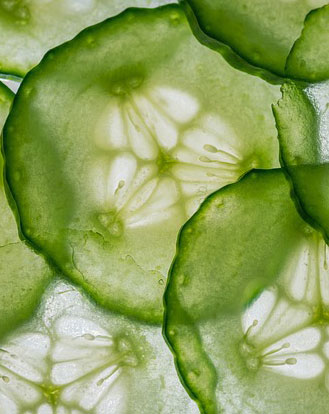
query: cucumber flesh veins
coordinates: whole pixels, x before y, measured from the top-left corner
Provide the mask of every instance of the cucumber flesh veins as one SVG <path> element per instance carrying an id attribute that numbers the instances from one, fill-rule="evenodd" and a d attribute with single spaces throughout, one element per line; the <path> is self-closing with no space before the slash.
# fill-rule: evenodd
<path id="1" fill-rule="evenodd" d="M 175 0 L 142 0 L 126 2 L 118 0 L 2 0 L 0 4 L 0 36 L 7 41 L 2 43 L 0 50 L 0 72 L 24 77 L 24 75 L 38 63 L 47 51 L 73 38 L 83 29 L 100 22 L 121 12 L 128 7 L 155 7 L 170 3 L 175 3 Z"/>
<path id="2" fill-rule="evenodd" d="M 6 198 L 4 187 L 2 174 L 0 174 L 0 282 L 0 337 L 2 337 L 5 333 L 25 320 L 33 313 L 39 301 L 40 296 L 52 277 L 52 272 L 43 259 L 27 247 L 24 243 L 20 241 L 15 220 Z M 9 89 L 0 83 L 0 131 L 6 119 L 13 99 L 13 95 Z M 3 162 L 1 154 L 0 157 L 0 170 L 3 171 Z"/>
<path id="3" fill-rule="evenodd" d="M 160 322 L 162 318 L 162 297 L 167 273 L 175 251 L 176 237 L 181 226 L 195 211 L 208 194 L 237 179 L 252 168 L 270 168 L 278 166 L 278 150 L 271 108 L 278 95 L 278 88 L 231 68 L 220 55 L 197 43 L 180 8 L 173 5 L 155 10 L 132 10 L 87 31 L 46 58 L 20 88 L 16 103 L 5 131 L 8 182 L 17 204 L 24 234 L 68 275 L 87 289 L 101 305 L 152 322 Z M 20 169 L 20 180 L 15 179 L 13 166 Z M 132 53 L 121 54 L 124 44 Z M 207 81 L 199 88 L 200 76 Z M 151 40 L 149 30 L 157 34 Z M 34 165 L 28 161 L 33 153 Z M 81 66 L 81 59 L 89 63 Z M 74 78 L 69 84 L 67 76 Z"/>
<path id="4" fill-rule="evenodd" d="M 2 340 L 0 347 L 0 396 L 1 408 L 7 414 L 100 414 L 159 413 L 172 414 L 176 412 L 197 414 L 197 407 L 189 398 L 178 380 L 170 353 L 166 348 L 159 327 L 153 327 L 133 322 L 121 316 L 103 312 L 89 302 L 85 295 L 72 285 L 56 278 L 47 289 L 35 316 L 28 322 Z"/>
<path id="5" fill-rule="evenodd" d="M 283 171 L 274 171 L 269 173 L 257 172 L 248 175 L 239 182 L 217 192 L 206 201 L 197 213 L 183 229 L 165 296 L 166 314 L 164 331 L 174 353 L 182 377 L 204 412 L 209 414 L 218 412 L 252 414 L 268 412 L 279 414 L 283 409 L 292 414 L 311 412 L 314 406 L 320 412 L 325 412 L 329 399 L 328 329 L 329 303 L 328 266 L 329 252 L 321 234 L 301 220 L 290 197 L 289 186 L 285 181 Z M 237 297 L 242 298 L 250 268 L 254 267 L 253 278 L 268 277 L 273 258 L 266 257 L 266 242 L 273 256 L 280 255 L 280 265 L 272 279 L 268 278 L 268 284 L 241 303 Z M 241 262 L 242 270 L 240 274 L 234 268 L 239 247 L 232 247 L 225 231 L 224 220 L 230 223 L 232 238 L 238 237 L 249 257 L 248 266 Z M 265 238 L 263 227 L 265 214 L 278 214 L 282 217 L 271 227 L 271 233 Z M 254 232 L 248 224 L 242 227 L 230 200 L 233 195 L 243 217 L 249 222 L 254 214 Z M 254 199 L 254 213 L 246 214 L 239 197 L 248 201 L 244 194 L 250 194 Z M 194 270 L 196 257 L 203 263 L 202 290 L 195 276 L 200 275 L 200 270 Z M 289 225 L 284 225 L 279 238 L 275 230 L 288 218 L 295 231 L 294 237 L 289 236 Z M 272 210 L 262 215 L 258 206 L 271 201 Z M 277 238 L 285 241 L 286 253 L 279 253 Z M 198 245 L 203 246 L 204 256 L 198 256 Z M 217 251 L 217 261 L 209 258 Z M 250 190 L 252 182 L 255 187 L 254 196 Z M 259 246 L 256 252 L 252 245 L 254 241 Z M 201 236 L 208 233 L 208 242 Z M 257 260 L 262 260 L 262 266 L 257 266 Z M 235 281 L 229 287 L 227 280 Z M 226 263 L 231 263 L 231 269 L 227 268 Z M 224 308 L 222 296 L 227 303 Z M 225 252 L 224 242 L 229 247 Z M 259 186 L 265 186 L 261 192 Z"/>
<path id="6" fill-rule="evenodd" d="M 230 3 L 224 0 L 183 0 L 182 3 L 186 2 L 191 8 L 202 31 L 208 36 L 230 46 L 237 54 L 253 65 L 260 67 L 281 76 L 286 76 L 285 66 L 288 55 L 295 41 L 300 35 L 305 17 L 312 10 L 326 4 L 327 0 L 279 0 L 275 2 L 268 0 L 258 0 L 251 2 L 244 0 L 238 0 Z M 289 71 L 288 76 L 300 75 L 297 71 Z M 192 19 L 192 27 L 197 25 Z M 200 40 L 206 41 L 203 36 L 200 36 Z"/>

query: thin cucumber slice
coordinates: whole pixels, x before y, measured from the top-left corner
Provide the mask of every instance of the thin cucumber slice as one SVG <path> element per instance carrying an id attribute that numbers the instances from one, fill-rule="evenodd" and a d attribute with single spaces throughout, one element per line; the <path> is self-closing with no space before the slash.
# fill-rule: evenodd
<path id="1" fill-rule="evenodd" d="M 204 413 L 250 414 L 269 413 L 309 414 L 326 412 L 329 401 L 328 377 L 329 373 L 328 348 L 329 285 L 328 252 L 322 237 L 301 219 L 291 199 L 289 186 L 281 170 L 252 172 L 241 180 L 211 195 L 183 228 L 179 240 L 177 256 L 174 262 L 165 296 L 166 312 L 164 332 L 173 351 L 180 374 Z"/>
<path id="2" fill-rule="evenodd" d="M 311 12 L 307 17 L 304 24 L 304 28 L 301 35 L 296 41 L 288 57 L 286 65 L 286 71 L 287 75 L 296 78 L 311 82 L 321 81 L 329 78 L 329 70 L 327 46 L 329 39 L 328 29 L 329 19 L 329 7 L 328 5 Z"/>
<path id="3" fill-rule="evenodd" d="M 46 291 L 41 306 L 33 319 L 11 334 L 0 343 L 0 412 L 7 414 L 164 414 L 197 414 L 198 410 L 196 405 L 188 396 L 177 377 L 172 357 L 161 335 L 161 328 L 133 322 L 122 316 L 103 312 L 89 302 L 85 295 L 73 286 L 60 280 L 55 280 Z"/>
<path id="4" fill-rule="evenodd" d="M 76 39 L 53 52 L 23 81 L 4 133 L 4 144 L 7 162 L 7 179 L 17 204 L 23 232 L 37 247 L 54 260 L 64 273 L 85 287 L 99 303 L 111 309 L 153 322 L 162 321 L 162 297 L 167 273 L 175 251 L 175 243 L 179 229 L 209 193 L 237 179 L 247 171 L 255 167 L 270 168 L 278 165 L 278 147 L 271 106 L 278 96 L 278 87 L 233 69 L 218 54 L 199 44 L 192 34 L 184 14 L 177 5 L 151 10 L 129 10 L 117 17 L 81 33 Z"/>
<path id="5" fill-rule="evenodd" d="M 329 241 L 329 198 L 327 189 L 329 185 L 329 156 L 328 127 L 329 123 L 328 102 L 329 82 L 309 85 L 305 90 L 291 82 L 282 86 L 282 98 L 274 108 L 274 113 L 279 134 L 282 162 L 291 178 L 297 203 L 305 219 L 316 228 L 324 232 L 325 239 Z"/>
<path id="6" fill-rule="evenodd" d="M 191 24 L 196 30 L 198 25 L 208 37 L 227 44 L 239 55 L 253 65 L 266 69 L 280 76 L 285 76 L 285 66 L 287 57 L 295 41 L 300 35 L 306 15 L 313 9 L 327 4 L 327 0 L 278 0 L 274 2 L 270 0 L 237 0 L 233 1 L 219 0 L 180 0 L 185 3 L 188 14 L 193 13 L 197 21 L 197 24 L 191 16 Z M 207 43 L 206 39 L 201 35 L 199 37 Z M 209 39 L 209 44 L 213 43 Z"/>
<path id="7" fill-rule="evenodd" d="M 71 39 L 85 28 L 121 12 L 128 7 L 155 7 L 169 3 L 175 3 L 175 0 L 141 0 L 133 1 L 111 0 L 0 0 L 0 35 L 3 40 L 0 49 L 0 72 L 19 76 L 23 76 L 38 63 L 47 51 Z"/>
<path id="8" fill-rule="evenodd" d="M 4 190 L 2 177 L 3 165 L 2 157 L 0 155 L 0 168 L 1 172 L 0 177 L 0 337 L 8 331 L 29 317 L 37 306 L 41 294 L 52 276 L 52 273 L 42 258 L 33 252 L 21 242 L 18 236 L 16 223 L 11 210 L 8 206 Z M 9 111 L 13 96 L 10 90 L 0 83 L 0 128 L 1 130 Z"/>

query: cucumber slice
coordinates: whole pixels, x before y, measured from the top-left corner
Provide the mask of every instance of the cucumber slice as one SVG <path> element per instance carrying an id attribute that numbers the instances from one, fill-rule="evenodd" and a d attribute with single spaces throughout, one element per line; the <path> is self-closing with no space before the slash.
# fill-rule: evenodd
<path id="1" fill-rule="evenodd" d="M 282 99 L 273 107 L 279 134 L 282 161 L 291 179 L 296 197 L 296 201 L 301 213 L 308 222 L 320 231 L 324 232 L 325 239 L 329 241 L 329 198 L 327 191 L 329 184 L 329 162 L 328 127 L 329 123 L 328 108 L 328 102 L 329 82 L 311 85 L 304 89 L 292 83 L 285 84 L 282 88 Z"/>
<path id="2" fill-rule="evenodd" d="M 139 0 L 135 1 L 109 0 L 2 0 L 0 4 L 0 35 L 3 40 L 0 49 L 0 72 L 19 76 L 23 76 L 38 63 L 47 51 L 71 39 L 85 28 L 121 12 L 128 7 L 155 7 L 169 3 L 175 3 L 175 0 Z"/>
<path id="3" fill-rule="evenodd" d="M 328 253 L 321 236 L 301 219 L 291 199 L 289 185 L 281 170 L 251 172 L 239 182 L 228 186 L 209 196 L 198 211 L 184 226 L 179 238 L 177 255 L 173 265 L 165 296 L 166 311 L 164 332 L 175 356 L 180 375 L 205 414 L 214 414 L 220 412 L 231 414 L 273 413 L 306 414 L 313 412 L 325 412 L 329 402 L 329 392 L 326 388 L 324 374 L 328 376 L 327 359 L 321 352 L 328 348 L 329 276 L 327 261 Z"/>
<path id="4" fill-rule="evenodd" d="M 228 45 L 239 55 L 253 65 L 266 69 L 280 76 L 285 76 L 285 66 L 287 57 L 295 41 L 300 35 L 305 17 L 312 9 L 325 5 L 328 0 L 278 0 L 274 2 L 270 0 L 237 0 L 233 1 L 219 0 L 181 0 L 190 16 L 190 22 L 198 35 L 198 27 L 209 37 L 208 41 L 200 32 L 198 38 L 211 46 L 214 39 Z"/>
<path id="5" fill-rule="evenodd" d="M 24 234 L 59 266 L 63 272 L 85 287 L 99 303 L 111 309 L 153 322 L 162 321 L 162 297 L 167 271 L 174 255 L 178 230 L 208 194 L 228 183 L 235 181 L 253 167 L 269 168 L 278 165 L 277 141 L 270 105 L 278 97 L 278 87 L 233 69 L 218 54 L 199 44 L 192 34 L 180 7 L 173 5 L 154 10 L 130 10 L 113 19 L 81 33 L 76 39 L 53 52 L 23 81 L 4 133 L 8 182 L 17 204 Z"/>
<path id="6" fill-rule="evenodd" d="M 3 340 L 0 346 L 0 406 L 5 414 L 174 414 L 198 414 L 197 406 L 187 395 L 176 374 L 172 357 L 163 340 L 161 333 L 161 328 L 133 322 L 122 316 L 102 312 L 90 303 L 83 293 L 71 285 L 60 280 L 55 280 L 49 287 L 44 296 L 41 306 L 33 319 Z"/>
<path id="7" fill-rule="evenodd" d="M 7 202 L 4 190 L 2 174 L 0 174 L 0 337 L 8 331 L 29 317 L 37 306 L 40 296 L 51 277 L 52 273 L 42 258 L 30 250 L 24 243 L 19 240 L 16 223 Z M 12 103 L 13 95 L 9 89 L 0 83 L 0 128 L 1 130 L 8 114 L 11 103 Z M 3 161 L 0 155 L 0 170 L 3 171 Z"/>
<path id="8" fill-rule="evenodd" d="M 329 20 L 329 7 L 328 5 L 311 12 L 307 17 L 304 24 L 304 28 L 301 35 L 296 41 L 288 57 L 286 65 L 286 72 L 289 76 L 311 82 L 320 81 L 325 80 L 329 78 L 329 71 L 327 45 L 329 38 L 328 29 L 327 31 Z"/>

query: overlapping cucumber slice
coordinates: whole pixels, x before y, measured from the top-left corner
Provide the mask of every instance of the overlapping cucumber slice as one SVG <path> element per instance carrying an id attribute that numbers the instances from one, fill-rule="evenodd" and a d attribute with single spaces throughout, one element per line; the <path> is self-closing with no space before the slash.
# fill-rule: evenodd
<path id="1" fill-rule="evenodd" d="M 211 195 L 183 228 L 165 296 L 166 309 L 165 334 L 174 353 L 180 374 L 204 413 L 213 414 L 220 412 L 248 414 L 271 413 L 307 414 L 311 412 L 325 412 L 329 402 L 329 364 L 328 360 L 329 332 L 329 287 L 328 252 L 321 235 L 301 219 L 290 196 L 290 188 L 281 170 L 251 172 L 241 180 Z"/>
<path id="2" fill-rule="evenodd" d="M 176 374 L 172 357 L 161 335 L 161 328 L 137 323 L 121 316 L 104 312 L 90 303 L 84 294 L 72 285 L 56 279 L 47 290 L 38 311 L 33 319 L 3 339 L 0 344 L 0 412 L 8 414 L 151 414 L 157 413 L 170 414 L 198 414 L 197 405 L 189 399 Z"/>
<path id="3" fill-rule="evenodd" d="M 207 39 L 199 32 L 200 28 L 209 38 L 217 40 L 228 45 L 243 58 L 253 65 L 266 69 L 281 76 L 286 76 L 285 66 L 288 55 L 295 41 L 299 37 L 303 27 L 304 19 L 311 10 L 327 4 L 327 0 L 278 0 L 274 2 L 270 0 L 237 0 L 233 1 L 219 0 L 184 0 L 185 7 L 195 30 L 200 40 L 207 43 Z M 289 67 L 288 74 L 293 76 L 302 74 Z M 318 38 L 313 38 L 316 50 L 318 50 Z M 318 56 L 314 53 L 314 57 Z"/>
<path id="4" fill-rule="evenodd" d="M 23 232 L 34 244 L 55 261 L 62 271 L 86 288 L 103 306 L 157 323 L 162 320 L 162 297 L 166 276 L 175 251 L 175 244 L 178 231 L 207 195 L 226 184 L 235 181 L 247 171 L 255 167 L 268 168 L 278 165 L 278 149 L 271 107 L 278 97 L 278 87 L 232 69 L 218 54 L 199 44 L 194 37 L 180 8 L 174 5 L 152 10 L 130 10 L 111 20 L 81 33 L 76 39 L 51 53 L 42 62 L 24 81 L 20 89 L 4 133 L 4 144 L 7 162 L 7 180 L 16 201 Z"/>
<path id="5" fill-rule="evenodd" d="M 0 177 L 0 337 L 8 331 L 29 317 L 36 307 L 39 301 L 39 298 L 51 277 L 52 273 L 42 258 L 29 249 L 18 237 L 16 223 L 8 204 L 5 195 L 2 176 L 3 166 L 2 158 L 0 155 L 0 168 L 1 172 Z M 12 93 L 2 84 L 0 84 L 0 128 L 1 130 L 8 113 L 13 97 Z"/>
<path id="6" fill-rule="evenodd" d="M 305 21 L 304 28 L 301 35 L 295 43 L 288 57 L 286 65 L 286 72 L 289 76 L 311 82 L 320 81 L 325 80 L 329 78 L 328 51 L 327 47 L 329 38 L 328 29 L 327 31 L 329 20 L 329 6 L 327 5 L 323 7 L 312 11 L 307 17 Z"/>
<path id="7" fill-rule="evenodd" d="M 304 217 L 314 226 L 324 232 L 327 242 L 329 238 L 329 198 L 327 189 L 329 185 L 329 153 L 328 130 L 329 121 L 328 106 L 328 99 L 329 85 L 327 81 L 302 88 L 293 83 L 285 84 L 282 89 L 283 97 L 274 108 L 274 113 L 278 130 L 282 160 L 292 181 L 296 200 Z"/>
<path id="8" fill-rule="evenodd" d="M 0 35 L 3 40 L 0 49 L 0 73 L 12 74 L 19 76 L 23 76 L 33 67 L 37 64 L 48 50 L 71 39 L 85 28 L 121 12 L 128 7 L 155 7 L 169 3 L 175 3 L 175 0 L 139 0 L 135 1 L 109 0 L 0 0 Z"/>

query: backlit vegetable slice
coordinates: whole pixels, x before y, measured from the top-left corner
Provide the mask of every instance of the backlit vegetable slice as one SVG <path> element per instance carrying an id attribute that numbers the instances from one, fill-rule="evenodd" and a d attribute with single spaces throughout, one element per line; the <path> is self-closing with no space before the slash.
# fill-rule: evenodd
<path id="1" fill-rule="evenodd" d="M 172 357 L 161 335 L 161 328 L 133 322 L 122 316 L 103 312 L 89 302 L 83 293 L 70 284 L 55 280 L 46 291 L 41 305 L 35 317 L 0 343 L 0 406 L 5 414 L 181 414 L 197 414 L 198 410 L 196 404 L 187 395 L 176 374 Z"/>
<path id="2" fill-rule="evenodd" d="M 281 170 L 251 172 L 236 184 L 230 185 L 208 197 L 198 211 L 184 226 L 179 239 L 177 255 L 173 265 L 165 297 L 166 311 L 164 331 L 175 356 L 180 375 L 205 414 L 214 414 L 219 412 L 248 414 L 263 413 L 297 413 L 324 412 L 329 400 L 325 377 L 329 371 L 328 361 L 322 352 L 328 339 L 329 291 L 328 251 L 322 237 L 301 219 L 290 196 L 290 188 Z"/>
<path id="3" fill-rule="evenodd" d="M 283 97 L 274 108 L 274 112 L 278 129 L 282 161 L 290 175 L 298 203 L 305 218 L 314 226 L 325 233 L 326 240 L 329 240 L 329 197 L 327 189 L 329 185 L 329 152 L 328 129 L 329 122 L 328 105 L 329 84 L 326 82 L 312 85 L 303 89 L 292 83 L 285 84 L 282 89 Z"/>
<path id="4" fill-rule="evenodd" d="M 175 3 L 175 0 L 141 0 L 133 1 L 111 0 L 0 0 L 0 36 L 3 40 L 0 49 L 0 72 L 23 76 L 38 63 L 46 52 L 56 46 L 71 39 L 83 29 L 121 12 L 128 7 L 154 7 L 168 3 Z"/>
<path id="5" fill-rule="evenodd" d="M 304 28 L 301 35 L 295 43 L 288 57 L 286 67 L 286 72 L 289 76 L 311 82 L 319 81 L 329 79 L 329 73 L 328 54 L 327 47 L 329 39 L 328 29 L 329 19 L 329 7 L 328 5 L 310 12 L 305 21 Z"/>
<path id="6" fill-rule="evenodd" d="M 278 97 L 278 87 L 233 69 L 218 54 L 199 44 L 193 35 L 180 8 L 174 5 L 152 10 L 130 10 L 111 20 L 85 31 L 74 40 L 53 52 L 23 81 L 5 130 L 5 151 L 7 159 L 7 178 L 18 207 L 23 232 L 36 246 L 53 259 L 63 272 L 85 287 L 101 305 L 155 323 L 162 320 L 162 297 L 166 276 L 175 251 L 175 243 L 179 228 L 197 208 L 205 196 L 226 184 L 234 181 L 253 167 L 270 168 L 278 164 L 278 145 L 270 105 Z"/>
<path id="7" fill-rule="evenodd" d="M 228 45 L 236 52 L 250 63 L 285 77 L 285 66 L 287 57 L 295 41 L 300 35 L 306 15 L 313 9 L 327 4 L 327 0 L 279 0 L 275 1 L 267 0 L 237 0 L 233 1 L 221 0 L 185 0 L 188 14 L 192 13 L 191 18 L 192 26 L 197 29 L 198 25 L 207 36 Z M 199 33 L 199 38 L 207 44 L 207 40 Z M 196 23 L 192 15 L 197 19 Z"/>
<path id="8" fill-rule="evenodd" d="M 29 249 L 24 243 L 19 240 L 15 220 L 8 205 L 4 191 L 2 175 L 3 167 L 3 162 L 0 155 L 0 168 L 1 172 L 0 177 L 0 336 L 4 335 L 5 333 L 30 316 L 39 302 L 39 298 L 52 275 L 52 273 L 42 258 Z M 13 97 L 13 93 L 2 84 L 0 84 L 0 128 L 1 130 L 7 116 Z"/>

